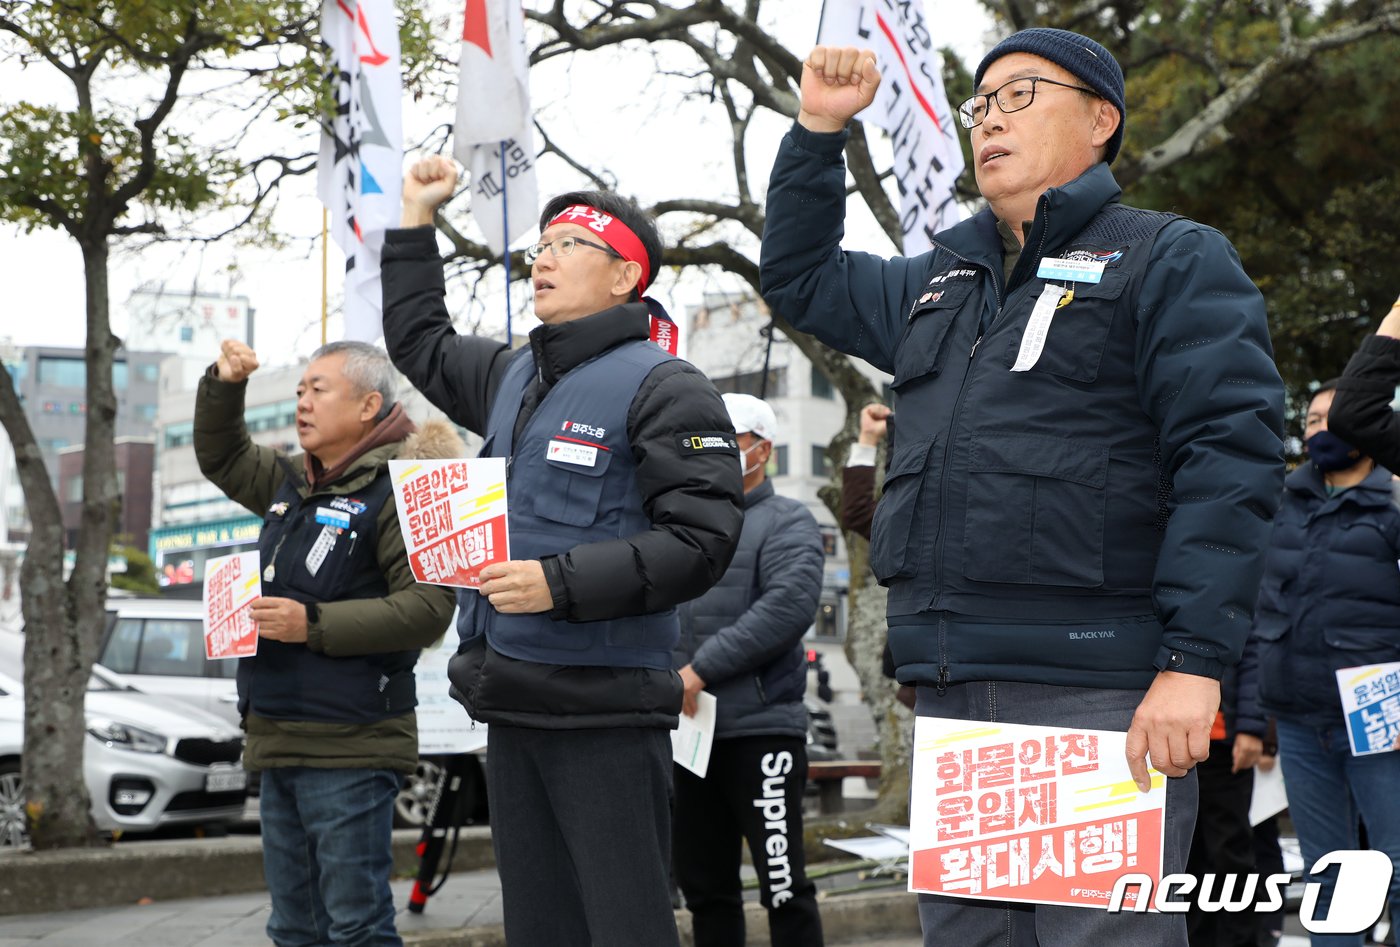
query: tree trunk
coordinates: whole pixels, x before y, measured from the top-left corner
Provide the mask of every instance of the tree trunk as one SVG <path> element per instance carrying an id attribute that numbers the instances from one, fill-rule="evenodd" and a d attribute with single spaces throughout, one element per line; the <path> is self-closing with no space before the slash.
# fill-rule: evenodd
<path id="1" fill-rule="evenodd" d="M 50 488 L 37 504 L 25 483 L 34 528 L 22 572 L 25 631 L 25 750 L 23 772 L 32 842 L 35 849 L 92 846 L 101 842 L 93 823 L 82 763 L 86 730 L 83 710 L 87 684 L 105 622 L 106 567 L 117 497 L 113 447 L 116 409 L 111 373 L 118 341 L 109 331 L 106 239 L 83 242 L 87 304 L 87 403 L 84 445 L 82 521 L 74 568 L 66 583 L 62 581 L 64 533 L 59 505 Z"/>

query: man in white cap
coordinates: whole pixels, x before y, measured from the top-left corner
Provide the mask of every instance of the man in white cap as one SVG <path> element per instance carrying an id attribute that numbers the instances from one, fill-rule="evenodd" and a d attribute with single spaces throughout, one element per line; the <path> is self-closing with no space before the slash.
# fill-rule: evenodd
<path id="1" fill-rule="evenodd" d="M 734 559 L 720 581 L 701 597 L 681 606 L 681 638 L 672 658 L 685 686 L 683 713 L 694 715 L 701 689 L 716 695 L 717 731 L 705 779 L 678 767 L 675 772 L 674 857 L 676 879 L 693 914 L 695 947 L 745 944 L 743 903 L 740 876 L 741 840 L 746 839 L 756 869 L 774 947 L 820 947 L 823 941 L 814 885 L 805 878 L 801 811 L 806 775 L 806 663 L 801 638 L 814 619 L 822 583 L 823 550 L 815 518 L 799 501 L 776 495 L 765 470 L 778 430 L 773 409 L 763 400 L 744 394 L 724 394 L 724 401 L 738 438 L 745 494 L 744 524 Z"/>

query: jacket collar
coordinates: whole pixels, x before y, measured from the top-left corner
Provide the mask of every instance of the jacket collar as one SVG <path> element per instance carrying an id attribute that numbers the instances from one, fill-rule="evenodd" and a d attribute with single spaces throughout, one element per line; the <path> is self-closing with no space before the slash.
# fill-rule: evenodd
<path id="1" fill-rule="evenodd" d="M 1356 502 L 1366 506 L 1384 507 L 1393 503 L 1392 480 L 1391 472 L 1377 465 L 1364 480 L 1336 497 L 1328 497 L 1323 475 L 1311 461 L 1298 466 L 1285 478 L 1285 488 L 1292 492 L 1316 497 L 1322 501 L 1332 500 Z"/>
<path id="2" fill-rule="evenodd" d="M 1025 278 L 1024 269 L 1037 266 L 1041 255 L 1055 252 L 1076 237 L 1105 205 L 1116 202 L 1122 192 L 1107 164 L 1101 162 L 1063 186 L 1048 189 L 1039 199 L 1030 234 L 1012 283 L 1018 283 Z M 943 232 L 939 243 L 968 261 L 983 265 L 999 275 L 1002 263 L 1002 240 L 997 230 L 996 219 L 990 208 L 985 208 L 977 214 Z M 1019 228 L 1021 222 L 1010 222 L 1013 227 Z"/>
<path id="3" fill-rule="evenodd" d="M 646 303 L 638 302 L 619 305 L 582 318 L 558 324 L 536 326 L 528 335 L 537 368 L 546 383 L 551 385 L 573 368 L 626 341 L 650 338 L 650 325 Z"/>
<path id="4" fill-rule="evenodd" d="M 746 493 L 744 499 L 746 508 L 751 507 L 764 500 L 774 495 L 774 488 L 771 479 L 765 477 L 764 481 L 752 490 Z"/>

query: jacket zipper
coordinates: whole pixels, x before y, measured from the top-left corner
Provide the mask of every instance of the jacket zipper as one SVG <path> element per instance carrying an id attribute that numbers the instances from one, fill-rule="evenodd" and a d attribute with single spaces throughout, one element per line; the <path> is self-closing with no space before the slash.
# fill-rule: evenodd
<path id="1" fill-rule="evenodd" d="M 948 429 L 942 460 L 944 471 L 948 467 L 954 431 L 965 393 L 967 382 L 972 370 L 971 366 L 982 338 L 979 334 L 973 345 L 969 355 L 969 364 L 960 387 Z M 995 274 L 988 265 L 969 260 L 936 241 L 932 244 L 955 257 L 959 262 L 981 269 L 989 276 L 997 304 L 997 317 L 1001 312 L 1004 304 Z M 939 505 L 940 536 L 937 563 L 938 575 L 942 575 L 946 532 L 944 517 L 946 498 L 947 482 L 946 477 L 941 479 Z M 946 687 L 946 664 L 943 653 L 942 626 L 940 621 L 940 661 L 945 664 L 940 670 L 940 694 Z M 936 607 L 941 595 L 936 591 L 929 607 Z M 994 315 L 993 324 L 997 321 Z"/>
<path id="2" fill-rule="evenodd" d="M 953 443 L 956 439 L 956 430 L 969 381 L 972 376 L 976 354 L 983 336 L 980 332 L 969 354 L 969 364 L 964 374 L 950 420 L 943 456 L 943 471 L 947 471 Z M 940 483 L 939 512 L 940 533 L 936 563 L 937 575 L 943 575 L 947 540 L 946 507 L 948 477 L 943 476 Z M 990 277 L 997 303 L 997 308 L 988 330 L 995 326 L 1005 308 L 1005 300 L 998 286 L 996 273 L 988 265 L 967 260 L 944 245 L 934 242 L 933 244 L 961 260 L 984 270 Z M 1048 206 L 1042 201 L 1038 211 L 1041 227 L 1041 239 L 1032 262 L 1038 260 L 1043 250 L 1048 228 Z M 937 608 L 942 594 L 936 590 L 929 608 Z M 946 665 L 940 671 L 940 686 L 946 689 Z M 944 632 L 940 622 L 940 651 Z"/>

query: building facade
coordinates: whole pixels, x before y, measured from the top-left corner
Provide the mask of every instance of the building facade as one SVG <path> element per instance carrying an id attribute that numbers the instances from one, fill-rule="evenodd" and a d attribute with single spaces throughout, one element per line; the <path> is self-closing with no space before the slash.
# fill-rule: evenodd
<path id="1" fill-rule="evenodd" d="M 745 393 L 764 398 L 774 409 L 780 428 L 767 471 L 778 493 L 801 501 L 815 515 L 827 550 L 823 594 L 813 633 L 820 638 L 844 638 L 846 597 L 849 585 L 849 564 L 836 519 L 819 497 L 819 491 L 831 483 L 834 471 L 825 451 L 831 439 L 842 429 L 846 411 L 843 399 L 823 373 L 781 332 L 775 332 L 769 345 L 770 314 L 763 301 L 747 293 L 710 293 L 687 315 L 685 337 L 685 357 L 708 375 L 721 392 Z M 890 378 L 858 360 L 857 364 L 879 390 Z"/>

